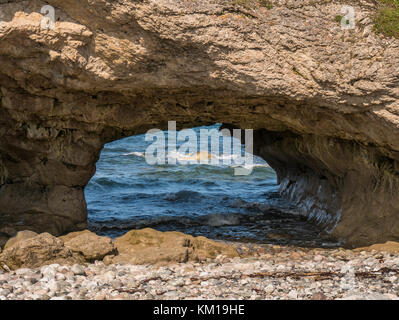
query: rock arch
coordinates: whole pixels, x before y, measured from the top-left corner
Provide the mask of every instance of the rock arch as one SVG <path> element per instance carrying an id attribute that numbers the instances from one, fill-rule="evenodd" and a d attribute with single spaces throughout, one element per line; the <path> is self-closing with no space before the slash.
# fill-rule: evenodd
<path id="1" fill-rule="evenodd" d="M 282 192 L 302 206 L 309 216 L 350 246 L 399 239 L 399 203 L 398 199 L 399 155 L 399 41 L 374 34 L 372 18 L 376 11 L 374 1 L 353 2 L 357 17 L 356 30 L 342 30 L 335 19 L 342 5 L 339 1 L 332 3 L 308 1 L 278 1 L 272 9 L 258 6 L 251 8 L 239 6 L 233 0 L 215 1 L 124 0 L 112 2 L 100 0 L 33 0 L 29 1 L 3 1 L 0 5 L 2 16 L 0 24 L 0 232 L 12 233 L 20 229 L 48 231 L 56 235 L 86 227 L 84 188 L 95 171 L 95 165 L 104 143 L 155 128 L 165 129 L 169 120 L 176 120 L 181 127 L 190 127 L 218 122 L 231 126 L 255 129 L 255 150 L 277 170 Z M 42 29 L 40 8 L 47 3 L 56 9 L 55 29 Z"/>

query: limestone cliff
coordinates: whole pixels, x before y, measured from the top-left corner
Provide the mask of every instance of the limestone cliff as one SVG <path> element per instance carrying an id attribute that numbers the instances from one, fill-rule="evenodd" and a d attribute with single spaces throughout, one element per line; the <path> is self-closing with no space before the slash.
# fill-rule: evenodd
<path id="1" fill-rule="evenodd" d="M 118 0 L 76 0 L 20 1 L 0 0 L 0 217 L 1 231 L 12 234 L 17 230 L 29 228 L 38 232 L 48 231 L 56 235 L 84 228 L 86 223 L 86 207 L 83 190 L 95 171 L 95 165 L 104 143 L 155 128 L 165 128 L 168 120 L 175 120 L 183 128 L 219 122 L 231 126 L 256 129 L 256 149 L 277 171 L 282 192 L 300 205 L 308 215 L 334 236 L 346 240 L 348 245 L 360 245 L 388 240 L 399 240 L 399 41 L 373 33 L 373 19 L 377 9 L 376 1 L 349 1 L 277 0 L 266 6 L 263 1 L 209 0 Z M 356 29 L 343 30 L 336 18 L 344 4 L 355 7 Z M 43 28 L 41 8 L 48 4 L 55 8 L 55 28 Z"/>

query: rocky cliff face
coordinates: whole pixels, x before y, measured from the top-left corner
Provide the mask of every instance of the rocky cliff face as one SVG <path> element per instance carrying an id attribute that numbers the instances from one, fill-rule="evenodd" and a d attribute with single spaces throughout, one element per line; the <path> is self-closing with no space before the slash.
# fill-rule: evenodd
<path id="1" fill-rule="evenodd" d="M 86 223 L 86 207 L 83 190 L 95 171 L 95 165 L 104 143 L 155 128 L 166 128 L 167 120 L 175 120 L 182 128 L 219 122 L 238 127 L 256 129 L 255 150 L 268 161 L 278 173 L 282 192 L 299 204 L 308 215 L 334 236 L 346 240 L 347 245 L 360 245 L 387 240 L 399 240 L 399 40 L 378 35 L 372 31 L 376 5 L 374 1 L 273 1 L 273 7 L 260 2 L 225 0 L 118 0 L 76 0 L 20 1 L 0 0 L 0 219 L 1 231 L 10 234 L 22 228 L 59 234 L 84 228 Z M 336 18 L 344 4 L 350 4 L 355 8 L 356 29 L 343 30 Z M 55 8 L 55 28 L 43 27 L 41 9 L 47 3 Z"/>

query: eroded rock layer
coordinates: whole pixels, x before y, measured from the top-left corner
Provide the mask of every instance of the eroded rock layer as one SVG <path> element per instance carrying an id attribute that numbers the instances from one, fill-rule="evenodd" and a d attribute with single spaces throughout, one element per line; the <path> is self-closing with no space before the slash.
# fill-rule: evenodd
<path id="1" fill-rule="evenodd" d="M 377 9 L 374 1 L 271 1 L 273 6 L 262 6 L 259 1 L 207 0 L 190 1 L 164 0 L 124 0 L 116 1 L 94 0 L 31 0 L 27 1 L 0 1 L 0 214 L 1 232 L 12 235 L 18 230 L 28 229 L 57 235 L 84 228 L 86 224 L 85 186 L 95 171 L 95 164 L 105 143 L 154 128 L 165 129 L 168 120 L 176 120 L 180 128 L 219 123 L 256 130 L 255 148 L 278 172 L 282 192 L 300 204 L 306 213 L 333 235 L 346 241 L 347 245 L 361 245 L 399 238 L 398 176 L 399 172 L 399 42 L 373 33 L 373 19 Z M 336 18 L 344 4 L 355 8 L 356 29 L 343 30 Z M 47 3 L 55 8 L 55 27 L 43 28 L 41 9 Z"/>

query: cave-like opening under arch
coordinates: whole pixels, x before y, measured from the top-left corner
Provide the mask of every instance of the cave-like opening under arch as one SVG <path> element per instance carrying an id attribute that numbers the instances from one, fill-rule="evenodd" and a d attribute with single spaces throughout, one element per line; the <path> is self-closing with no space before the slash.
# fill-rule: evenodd
<path id="1" fill-rule="evenodd" d="M 97 233 L 110 236 L 119 236 L 132 229 L 149 227 L 162 231 L 179 231 L 197 236 L 200 235 L 215 239 L 224 240 L 309 246 L 333 246 L 338 244 L 333 241 L 327 241 L 320 236 L 321 229 L 307 221 L 298 208 L 279 195 L 276 172 L 261 158 L 255 155 L 247 175 L 236 175 L 234 170 L 239 166 L 234 160 L 233 147 L 229 150 L 223 150 L 225 140 L 232 145 L 237 139 L 220 135 L 218 148 L 220 153 L 212 152 L 212 142 L 202 145 L 200 139 L 200 131 L 221 130 L 221 124 L 190 129 L 198 139 L 193 142 L 188 140 L 187 129 L 176 132 L 176 136 L 186 136 L 185 140 L 178 140 L 175 145 L 176 149 L 168 153 L 177 163 L 151 164 L 145 158 L 146 150 L 153 142 L 146 139 L 145 134 L 135 135 L 106 144 L 97 163 L 96 173 L 86 187 L 85 192 L 88 209 L 88 227 Z M 199 155 L 209 155 L 202 165 L 199 161 L 189 161 L 192 149 Z M 245 146 L 239 141 L 241 154 L 245 154 Z M 168 135 L 175 132 L 164 131 L 167 143 Z"/>

